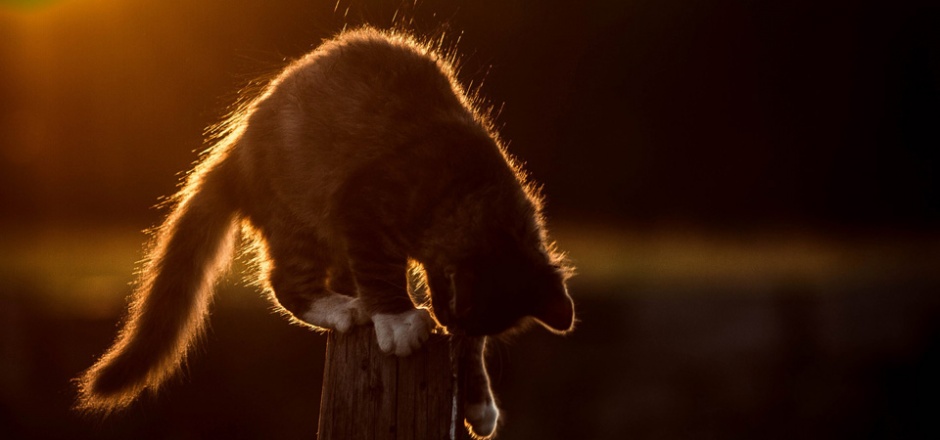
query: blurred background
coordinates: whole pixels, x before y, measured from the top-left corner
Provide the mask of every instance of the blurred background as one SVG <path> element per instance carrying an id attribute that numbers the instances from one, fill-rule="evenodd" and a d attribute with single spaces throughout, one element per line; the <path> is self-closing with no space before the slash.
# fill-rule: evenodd
<path id="1" fill-rule="evenodd" d="M 241 265 L 220 286 L 208 336 L 192 358 L 183 378 L 108 421 L 85 420 L 68 411 L 75 394 L 70 381 L 103 352 L 115 335 L 146 236 L 142 230 L 158 223 L 166 212 L 151 207 L 174 189 L 203 146 L 205 128 L 221 119 L 241 88 L 271 74 L 348 25 L 371 23 L 384 28 L 406 16 L 412 29 L 460 43 L 463 83 L 477 85 L 497 108 L 502 133 L 536 180 L 544 183 L 552 234 L 581 272 L 570 285 L 582 322 L 567 338 L 536 331 L 493 344 L 488 363 L 504 412 L 503 439 L 563 439 L 939 438 L 936 372 L 940 371 L 940 180 L 940 6 L 934 1 L 883 1 L 495 0 L 383 1 L 323 0 L 2 0 L 0 17 L 0 438 L 312 438 L 316 430 L 325 337 L 288 325 L 244 278 Z"/>

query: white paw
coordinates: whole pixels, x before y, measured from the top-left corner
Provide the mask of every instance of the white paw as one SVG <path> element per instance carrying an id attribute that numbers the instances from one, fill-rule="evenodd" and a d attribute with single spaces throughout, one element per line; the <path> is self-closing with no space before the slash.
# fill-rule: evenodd
<path id="1" fill-rule="evenodd" d="M 303 321 L 318 327 L 333 329 L 341 333 L 345 332 L 355 325 L 364 323 L 364 319 L 362 319 L 358 299 L 347 296 L 333 293 L 316 300 L 312 303 L 309 310 L 301 317 Z"/>
<path id="2" fill-rule="evenodd" d="M 482 403 L 468 404 L 465 409 L 465 417 L 466 421 L 470 426 L 474 434 L 479 437 L 488 437 L 494 433 L 499 417 L 499 411 L 495 404 L 492 400 L 488 400 Z"/>
<path id="3" fill-rule="evenodd" d="M 371 317 L 375 327 L 376 335 L 379 347 L 385 353 L 393 353 L 399 357 L 407 356 L 421 347 L 428 338 L 434 326 L 434 322 L 427 309 L 419 308 L 396 314 L 376 314 Z"/>

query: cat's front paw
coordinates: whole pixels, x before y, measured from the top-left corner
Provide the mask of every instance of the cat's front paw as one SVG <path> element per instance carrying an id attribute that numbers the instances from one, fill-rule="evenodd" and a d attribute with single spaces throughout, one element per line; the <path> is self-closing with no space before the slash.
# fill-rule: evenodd
<path id="1" fill-rule="evenodd" d="M 479 438 L 486 438 L 491 436 L 495 431 L 499 417 L 499 410 L 492 399 L 492 397 L 481 403 L 468 403 L 465 408 L 465 420 L 474 435 Z"/>
<path id="2" fill-rule="evenodd" d="M 316 327 L 333 329 L 343 334 L 355 325 L 361 325 L 369 322 L 360 308 L 358 299 L 340 294 L 330 293 L 314 301 L 307 312 L 302 316 L 302 320 Z"/>
<path id="3" fill-rule="evenodd" d="M 397 314 L 376 314 L 371 317 L 374 324 L 379 347 L 385 353 L 392 353 L 401 357 L 407 356 L 419 349 L 428 338 L 435 325 L 427 309 L 419 308 Z"/>

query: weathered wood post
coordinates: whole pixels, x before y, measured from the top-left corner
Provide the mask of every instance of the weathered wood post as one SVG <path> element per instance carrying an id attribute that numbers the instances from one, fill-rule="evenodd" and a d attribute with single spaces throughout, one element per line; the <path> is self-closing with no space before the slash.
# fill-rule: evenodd
<path id="1" fill-rule="evenodd" d="M 376 343 L 373 326 L 363 326 L 342 334 L 331 332 L 328 337 L 326 361 L 319 419 L 318 440 L 347 440 L 370 439 L 378 440 L 433 439 L 468 440 L 469 436 L 463 422 L 462 399 L 458 397 L 460 376 L 450 338 L 442 335 L 433 335 L 421 350 L 404 358 L 383 354 Z"/>

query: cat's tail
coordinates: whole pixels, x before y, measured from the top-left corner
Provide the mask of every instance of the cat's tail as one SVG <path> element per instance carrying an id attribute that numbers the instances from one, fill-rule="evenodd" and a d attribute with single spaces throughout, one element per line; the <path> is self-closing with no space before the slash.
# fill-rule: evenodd
<path id="1" fill-rule="evenodd" d="M 156 231 L 152 248 L 140 274 L 125 323 L 112 347 L 78 379 L 79 399 L 76 408 L 91 413 L 106 414 L 127 406 L 145 389 L 153 391 L 178 370 L 194 340 L 202 334 L 213 285 L 219 275 L 228 265 L 237 235 L 238 212 L 230 196 L 226 167 L 231 165 L 222 160 L 210 160 L 200 166 L 190 177 L 187 184 L 174 200 L 175 206 L 166 220 Z"/>

